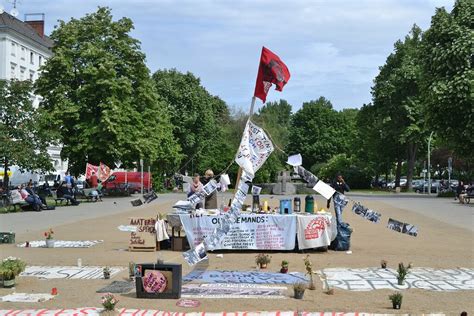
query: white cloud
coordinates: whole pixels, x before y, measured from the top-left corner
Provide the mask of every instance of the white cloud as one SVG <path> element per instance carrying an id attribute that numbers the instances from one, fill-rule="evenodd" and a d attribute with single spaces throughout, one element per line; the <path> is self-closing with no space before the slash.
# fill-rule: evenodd
<path id="1" fill-rule="evenodd" d="M 293 76 L 283 93 L 271 92 L 268 100 L 285 98 L 298 109 L 304 102 L 324 95 L 332 101 L 336 108 L 356 107 L 370 101 L 370 87 L 379 67 L 393 48 L 393 43 L 406 35 L 415 22 L 426 30 L 436 7 L 447 6 L 450 10 L 454 0 L 358 0 L 322 0 L 288 1 L 264 0 L 260 1 L 244 0 L 237 1 L 195 0 L 178 1 L 168 0 L 138 0 L 130 1 L 112 0 L 102 1 L 84 0 L 80 1 L 64 0 L 31 0 L 20 5 L 20 13 L 35 12 L 45 12 L 47 20 L 47 30 L 51 31 L 55 20 L 81 16 L 96 9 L 98 5 L 111 7 L 115 17 L 129 16 L 134 22 L 136 27 L 132 35 L 140 40 L 151 70 L 174 67 L 182 71 L 190 71 L 201 78 L 204 85 L 212 93 L 218 95 L 231 105 L 247 107 L 253 92 L 261 46 L 265 45 L 279 55 L 287 64 Z"/>

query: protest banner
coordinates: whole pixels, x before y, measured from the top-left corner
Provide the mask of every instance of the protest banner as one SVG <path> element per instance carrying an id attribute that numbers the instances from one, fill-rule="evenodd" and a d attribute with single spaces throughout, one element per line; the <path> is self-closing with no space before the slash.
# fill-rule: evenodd
<path id="1" fill-rule="evenodd" d="M 41 279 L 99 279 L 103 278 L 103 267 L 91 266 L 82 267 L 74 266 L 27 266 L 24 272 L 21 273 L 20 276 L 37 277 Z M 110 273 L 112 278 L 116 274 L 125 269 L 120 267 L 110 267 Z"/>
<path id="2" fill-rule="evenodd" d="M 274 149 L 273 145 L 270 139 L 262 129 L 248 120 L 246 127 L 245 127 L 241 142 L 235 160 L 238 165 L 253 178 L 255 174 L 260 168 L 273 151 Z"/>
<path id="3" fill-rule="evenodd" d="M 337 225 L 334 217 L 329 214 L 327 215 L 305 216 L 297 216 L 297 227 L 298 249 L 305 249 L 323 247 L 329 246 L 336 237 L 337 233 Z"/>
<path id="4" fill-rule="evenodd" d="M 229 230 L 225 236 L 217 242 L 214 249 L 251 249 L 274 250 L 291 250 L 295 248 L 296 220 L 296 216 L 248 214 L 250 215 L 240 215 L 236 217 L 236 221 L 229 228 Z M 189 244 L 193 247 L 200 244 L 206 237 L 214 233 L 215 229 L 219 226 L 225 216 L 194 216 L 185 214 L 181 214 L 180 219 L 183 225 Z"/>

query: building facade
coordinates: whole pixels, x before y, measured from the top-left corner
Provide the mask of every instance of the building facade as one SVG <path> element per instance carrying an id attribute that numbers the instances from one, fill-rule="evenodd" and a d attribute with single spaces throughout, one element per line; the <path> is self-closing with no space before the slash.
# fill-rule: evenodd
<path id="1" fill-rule="evenodd" d="M 44 34 L 44 15 L 42 20 L 22 21 L 4 11 L 0 16 L 0 79 L 7 80 L 17 79 L 18 80 L 29 80 L 34 81 L 39 77 L 40 68 L 52 55 L 53 41 Z M 67 162 L 60 159 L 60 154 L 61 148 L 56 146 L 52 146 L 48 148 L 52 163 L 57 172 L 63 171 L 67 169 Z M 40 96 L 35 96 L 33 103 L 36 107 L 40 100 Z"/>

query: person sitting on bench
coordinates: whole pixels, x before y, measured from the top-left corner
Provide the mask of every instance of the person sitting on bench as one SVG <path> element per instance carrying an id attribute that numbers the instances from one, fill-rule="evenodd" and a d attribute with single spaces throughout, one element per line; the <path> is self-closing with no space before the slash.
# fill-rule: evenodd
<path id="1" fill-rule="evenodd" d="M 78 205 L 81 203 L 76 200 L 72 191 L 72 189 L 67 186 L 66 182 L 62 182 L 62 183 L 58 188 L 56 193 L 58 198 L 63 198 L 67 200 L 65 201 L 71 202 L 72 205 Z"/>
<path id="2" fill-rule="evenodd" d="M 33 210 L 38 211 L 39 211 L 45 207 L 38 196 L 33 192 L 31 183 L 29 183 L 28 186 L 29 187 L 21 186 L 20 193 L 22 197 L 28 204 L 32 206 Z"/>

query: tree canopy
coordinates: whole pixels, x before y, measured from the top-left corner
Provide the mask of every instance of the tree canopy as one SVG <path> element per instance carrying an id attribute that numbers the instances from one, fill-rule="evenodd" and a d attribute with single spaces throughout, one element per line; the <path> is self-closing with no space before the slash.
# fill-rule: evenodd
<path id="1" fill-rule="evenodd" d="M 10 166 L 15 165 L 25 170 L 34 171 L 46 171 L 52 168 L 47 151 L 48 144 L 51 139 L 48 131 L 40 128 L 40 124 L 44 119 L 39 111 L 33 106 L 31 98 L 32 89 L 32 85 L 30 81 L 4 80 L 0 80 L 0 161 L 2 165 L 5 177 L 4 186 L 7 187 L 8 183 L 8 170 Z"/>
<path id="2" fill-rule="evenodd" d="M 180 149 L 173 137 L 166 104 L 160 100 L 154 89 L 145 60 L 138 41 L 129 35 L 134 25 L 128 17 L 113 21 L 110 9 L 101 7 L 95 12 L 79 19 L 72 19 L 67 22 L 61 21 L 50 37 L 54 42 L 53 55 L 42 68 L 42 74 L 36 83 L 37 93 L 44 97 L 40 105 L 49 119 L 47 129 L 59 131 L 58 139 L 63 146 L 61 154 L 63 158 L 67 158 L 74 174 L 83 173 L 86 162 L 97 163 L 101 161 L 112 166 L 119 161 L 128 166 L 141 159 L 151 162 L 158 161 L 164 165 L 175 164 L 180 157 Z"/>

